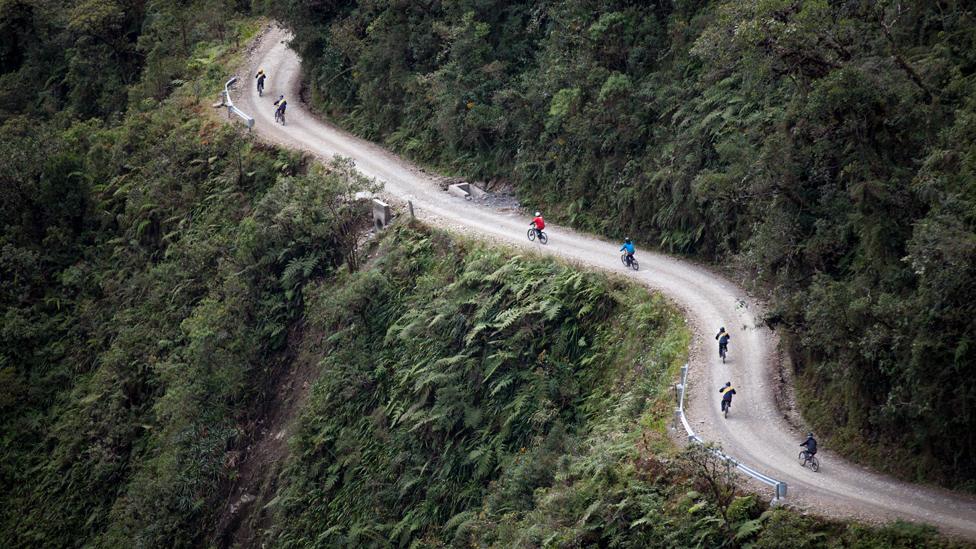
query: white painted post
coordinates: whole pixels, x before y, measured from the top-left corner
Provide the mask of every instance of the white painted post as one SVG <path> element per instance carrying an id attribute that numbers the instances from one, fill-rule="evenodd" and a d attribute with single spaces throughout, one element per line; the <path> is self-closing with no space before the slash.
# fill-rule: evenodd
<path id="1" fill-rule="evenodd" d="M 378 231 L 389 224 L 392 219 L 392 214 L 389 205 L 377 199 L 373 199 L 373 214 L 374 226 Z"/>

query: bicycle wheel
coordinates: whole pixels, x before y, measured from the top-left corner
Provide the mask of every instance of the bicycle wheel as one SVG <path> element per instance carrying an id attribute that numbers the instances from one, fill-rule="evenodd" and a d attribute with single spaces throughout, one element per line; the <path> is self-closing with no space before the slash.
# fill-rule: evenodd
<path id="1" fill-rule="evenodd" d="M 548 239 L 546 233 L 544 232 L 540 232 L 539 235 L 539 240 L 541 244 L 547 244 Z"/>
<path id="2" fill-rule="evenodd" d="M 628 267 L 627 257 L 625 253 L 624 255 L 621 255 L 621 259 L 622 263 L 625 267 Z"/>
<path id="3" fill-rule="evenodd" d="M 723 364 L 727 361 L 726 360 L 727 350 L 723 347 L 724 348 L 720 348 L 720 354 Z"/>
<path id="4" fill-rule="evenodd" d="M 533 229 L 529 229 L 527 233 L 527 237 L 529 241 L 534 241 L 536 236 L 536 231 Z"/>
<path id="5" fill-rule="evenodd" d="M 807 451 L 801 451 L 798 456 L 798 460 L 801 466 L 805 466 L 807 461 L 806 455 Z"/>
<path id="6" fill-rule="evenodd" d="M 818 472 L 820 467 L 818 459 L 814 456 L 810 458 L 810 464 L 811 468 L 814 472 Z"/>
<path id="7" fill-rule="evenodd" d="M 634 258 L 631 262 L 631 268 L 636 271 L 639 270 L 639 264 L 637 260 L 635 259 Z"/>

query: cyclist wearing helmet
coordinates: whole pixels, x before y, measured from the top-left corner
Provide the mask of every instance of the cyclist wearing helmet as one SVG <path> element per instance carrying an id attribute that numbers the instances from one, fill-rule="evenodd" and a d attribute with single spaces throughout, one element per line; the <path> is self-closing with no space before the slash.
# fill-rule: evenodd
<path id="1" fill-rule="evenodd" d="M 276 106 L 275 115 L 276 119 L 280 118 L 283 124 L 284 122 L 284 117 L 287 106 L 287 102 L 284 97 L 284 95 L 281 95 L 278 100 L 274 102 L 274 106 Z"/>
<path id="2" fill-rule="evenodd" d="M 625 236 L 624 242 L 619 251 L 626 252 L 626 257 L 627 265 L 631 265 L 634 259 L 635 247 L 630 238 Z"/>
<path id="3" fill-rule="evenodd" d="M 809 432 L 807 438 L 804 442 L 800 444 L 801 447 L 805 446 L 808 453 L 810 457 L 814 456 L 817 451 L 817 443 L 812 432 Z"/>
<path id="4" fill-rule="evenodd" d="M 728 344 L 730 338 L 730 334 L 726 331 L 724 327 L 721 327 L 718 333 L 715 338 L 719 343 L 719 355 L 721 356 L 723 352 L 727 352 Z"/>
<path id="5" fill-rule="evenodd" d="M 541 212 L 536 211 L 535 216 L 531 223 L 530 222 L 530 227 L 534 228 L 538 236 L 542 237 L 541 236 L 542 231 L 545 227 L 545 223 L 543 218 Z"/>
<path id="6" fill-rule="evenodd" d="M 265 85 L 266 74 L 264 73 L 263 68 L 257 72 L 255 78 L 257 81 L 257 89 L 260 95 L 262 96 Z"/>
<path id="7" fill-rule="evenodd" d="M 731 407 L 732 397 L 736 392 L 729 381 L 724 386 L 719 389 L 720 394 L 722 394 L 721 408 L 722 412 L 726 412 L 726 408 Z"/>

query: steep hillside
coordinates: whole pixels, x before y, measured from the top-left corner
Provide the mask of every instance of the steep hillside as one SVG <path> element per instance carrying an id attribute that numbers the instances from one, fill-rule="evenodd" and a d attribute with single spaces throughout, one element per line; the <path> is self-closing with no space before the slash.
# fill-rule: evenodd
<path id="1" fill-rule="evenodd" d="M 321 346 L 321 376 L 300 419 L 280 505 L 280 538 L 287 546 L 320 531 L 326 544 L 355 545 L 376 538 L 405 542 L 418 537 L 444 541 L 472 520 L 489 497 L 501 507 L 521 508 L 531 505 L 533 490 L 554 483 L 559 459 L 569 459 L 589 437 L 599 438 L 615 450 L 599 459 L 625 464 L 640 458 L 641 434 L 648 429 L 659 447 L 666 446 L 661 428 L 671 398 L 670 383 L 687 350 L 688 336 L 678 315 L 659 298 L 648 299 L 644 290 L 579 272 L 549 260 L 505 256 L 501 251 L 466 245 L 426 231 L 402 229 L 384 242 L 378 267 L 351 277 L 337 293 L 332 285 L 320 288 L 308 302 L 308 325 L 327 334 Z"/>
<path id="2" fill-rule="evenodd" d="M 583 273 L 563 263 L 472 243 L 415 223 L 402 222 L 379 238 L 365 240 L 368 218 L 356 191 L 373 188 L 344 160 L 318 165 L 302 154 L 260 144 L 215 115 L 209 104 L 260 24 L 252 19 L 215 19 L 204 8 L 177 3 L 85 3 L 78 8 L 19 1 L 1 4 L 0 93 L 20 78 L 28 101 L 8 104 L 0 119 L 0 187 L 0 462 L 0 547 L 155 547 L 274 546 L 601 545 L 816 546 L 831 543 L 869 547 L 956 547 L 927 528 L 899 523 L 883 528 L 830 522 L 767 506 L 744 492 L 727 469 L 700 452 L 675 449 L 666 434 L 673 374 L 685 355 L 689 336 L 679 314 L 659 296 L 609 276 Z M 82 81 L 49 79 L 49 71 L 98 59 L 105 61 L 107 107 L 75 94 L 94 90 Z M 268 440 L 285 440 L 273 452 L 264 452 Z"/>
<path id="3" fill-rule="evenodd" d="M 325 276 L 355 258 L 353 236 L 364 211 L 349 197 L 365 185 L 343 165 L 311 169 L 300 155 L 260 146 L 212 118 L 208 108 L 228 57 L 227 43 L 195 43 L 196 58 L 179 69 L 189 84 L 162 101 L 144 97 L 120 122 L 76 119 L 69 108 L 43 120 L 21 114 L 8 120 L 0 132 L 0 155 L 5 159 L 0 202 L 0 485 L 4 487 L 0 509 L 0 544 L 6 547 L 131 546 L 190 546 L 208 539 L 233 469 L 230 457 L 250 440 L 247 428 L 268 396 L 265 388 L 290 359 L 287 336 L 302 309 L 299 289 L 307 278 Z M 245 38 L 259 26 L 249 21 L 233 28 Z"/>
<path id="4" fill-rule="evenodd" d="M 976 210 L 973 120 L 976 109 L 976 18 L 965 2 L 686 1 L 641 3 L 614 1 L 507 2 L 466 0 L 390 4 L 337 2 L 311 9 L 299 2 L 277 2 L 275 10 L 294 30 L 315 104 L 361 136 L 382 140 L 412 158 L 476 179 L 513 182 L 525 202 L 541 205 L 554 218 L 613 236 L 639 235 L 639 241 L 730 265 L 771 299 L 767 321 L 780 330 L 795 365 L 805 415 L 835 448 L 911 479 L 972 483 L 976 476 L 973 402 L 976 356 L 973 352 L 976 275 Z"/>
<path id="5" fill-rule="evenodd" d="M 172 101 L 151 113 L 134 113 L 117 129 L 79 123 L 61 134 L 49 126 L 39 135 L 17 135 L 0 145 L 19 159 L 16 201 L 4 210 L 5 225 L 2 237 L 3 327 L 0 343 L 0 411 L 3 438 L 1 471 L 4 487 L 0 527 L 9 546 L 129 545 L 134 540 L 149 546 L 192 545 L 205 538 L 231 473 L 227 458 L 248 440 L 245 428 L 268 395 L 264 388 L 290 357 L 286 337 L 301 311 L 301 288 L 307 278 L 322 276 L 343 265 L 352 253 L 347 236 L 364 211 L 348 199 L 357 184 L 344 166 L 306 171 L 299 156 L 256 147 L 207 119 L 194 102 Z"/>
<path id="6" fill-rule="evenodd" d="M 377 261 L 369 269 L 320 284 L 306 293 L 306 329 L 320 335 L 301 349 L 302 354 L 320 357 L 318 377 L 294 427 L 290 453 L 273 493 L 262 494 L 264 542 L 281 547 L 391 546 L 566 547 L 674 547 L 701 546 L 813 547 L 830 538 L 840 546 L 895 547 L 944 544 L 927 529 L 900 523 L 881 530 L 826 522 L 768 506 L 759 497 L 743 492 L 732 470 L 696 448 L 678 453 L 666 434 L 673 404 L 672 379 L 685 354 L 689 335 L 680 316 L 665 302 L 638 287 L 572 269 L 552 260 L 514 256 L 413 225 L 396 229 L 381 241 Z"/>

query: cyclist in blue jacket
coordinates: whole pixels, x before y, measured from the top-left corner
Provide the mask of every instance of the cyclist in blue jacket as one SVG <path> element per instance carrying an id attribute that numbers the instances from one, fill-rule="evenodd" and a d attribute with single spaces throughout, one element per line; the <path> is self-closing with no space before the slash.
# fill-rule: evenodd
<path id="1" fill-rule="evenodd" d="M 621 252 L 626 252 L 626 257 L 627 265 L 630 265 L 634 259 L 635 247 L 633 243 L 629 237 L 624 239 L 624 242 L 620 249 Z"/>

